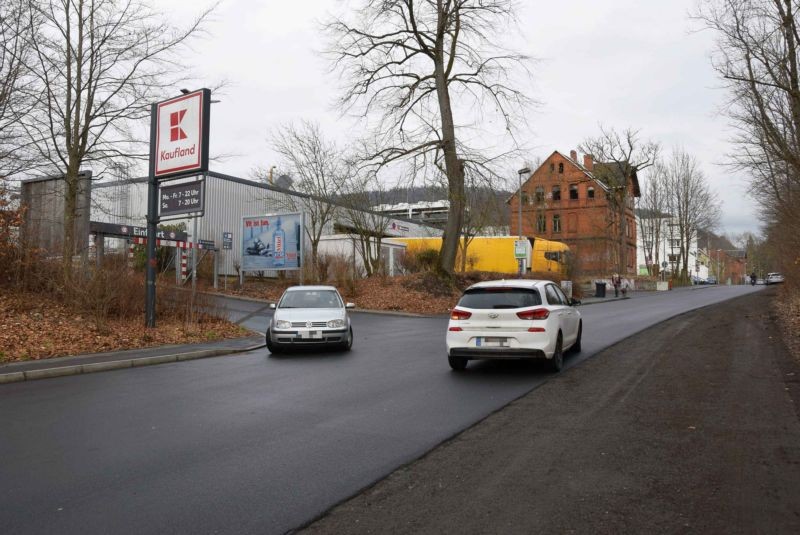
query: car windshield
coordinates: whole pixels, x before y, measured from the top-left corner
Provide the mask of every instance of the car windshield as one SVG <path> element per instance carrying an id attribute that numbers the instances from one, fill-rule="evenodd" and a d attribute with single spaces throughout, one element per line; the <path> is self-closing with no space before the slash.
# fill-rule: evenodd
<path id="1" fill-rule="evenodd" d="M 336 291 L 331 290 L 297 290 L 295 291 L 286 292 L 281 300 L 278 308 L 342 308 L 342 303 Z"/>
<path id="2" fill-rule="evenodd" d="M 481 309 L 523 308 L 540 305 L 542 304 L 541 298 L 539 292 L 534 289 L 501 287 L 503 288 L 478 288 L 466 291 L 459 301 L 457 306 L 468 308 Z"/>

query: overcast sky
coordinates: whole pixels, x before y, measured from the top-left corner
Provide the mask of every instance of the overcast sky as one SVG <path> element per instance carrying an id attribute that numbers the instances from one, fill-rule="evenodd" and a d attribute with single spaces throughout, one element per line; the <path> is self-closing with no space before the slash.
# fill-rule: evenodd
<path id="1" fill-rule="evenodd" d="M 720 231 L 736 233 L 759 230 L 754 204 L 746 195 L 747 181 L 722 166 L 730 149 L 728 121 L 719 113 L 726 96 L 709 62 L 714 36 L 708 32 L 696 32 L 697 24 L 688 18 L 697 0 L 671 0 L 667 2 L 643 2 L 639 0 L 566 0 L 553 2 L 519 1 L 520 35 L 515 41 L 517 50 L 537 58 L 531 83 L 522 88 L 541 105 L 528 113 L 528 130 L 519 136 L 531 150 L 529 160 L 549 155 L 555 149 L 567 154 L 587 137 L 597 135 L 599 124 L 620 129 L 635 127 L 643 136 L 660 142 L 666 150 L 678 145 L 697 157 L 724 205 Z M 231 154 L 225 161 L 211 164 L 218 171 L 250 178 L 254 167 L 280 164 L 267 141 L 270 132 L 280 125 L 300 118 L 318 121 L 329 136 L 346 141 L 353 127 L 332 107 L 338 84 L 317 52 L 324 47 L 318 24 L 327 14 L 348 5 L 344 0 L 307 0 L 292 2 L 269 0 L 223 0 L 208 27 L 209 36 L 195 42 L 187 60 L 195 66 L 194 76 L 210 85 L 223 79 L 229 82 L 211 113 L 211 154 Z M 179 23 L 182 18 L 198 12 L 198 0 L 180 0 L 156 5 L 170 8 L 164 14 Z"/>

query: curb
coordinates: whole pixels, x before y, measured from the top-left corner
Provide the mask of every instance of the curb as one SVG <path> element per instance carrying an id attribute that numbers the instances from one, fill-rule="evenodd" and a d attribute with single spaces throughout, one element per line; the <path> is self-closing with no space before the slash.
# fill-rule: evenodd
<path id="1" fill-rule="evenodd" d="M 264 344 L 258 344 L 249 347 L 236 349 L 213 349 L 137 358 L 119 360 L 78 365 L 73 365 L 18 372 L 0 373 L 0 384 L 4 384 L 50 378 L 93 373 L 138 367 L 193 360 L 246 352 L 264 347 Z"/>

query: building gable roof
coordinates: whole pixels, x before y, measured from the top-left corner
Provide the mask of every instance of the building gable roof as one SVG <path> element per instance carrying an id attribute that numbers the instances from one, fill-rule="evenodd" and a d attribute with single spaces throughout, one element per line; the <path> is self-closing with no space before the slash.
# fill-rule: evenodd
<path id="1" fill-rule="evenodd" d="M 590 171 L 582 164 L 557 150 L 555 150 L 532 172 L 526 183 L 541 169 L 551 160 L 554 155 L 558 155 L 583 173 L 589 179 L 595 182 L 607 193 L 611 190 L 611 186 L 603 177 L 603 175 L 613 174 L 618 180 L 623 181 L 626 173 L 631 180 L 635 197 L 641 197 L 640 187 L 637 174 L 636 169 L 628 164 L 622 164 L 614 162 L 595 162 L 592 166 L 600 172 Z M 506 203 L 510 203 L 511 199 L 519 193 L 519 187 L 518 189 L 507 198 Z"/>

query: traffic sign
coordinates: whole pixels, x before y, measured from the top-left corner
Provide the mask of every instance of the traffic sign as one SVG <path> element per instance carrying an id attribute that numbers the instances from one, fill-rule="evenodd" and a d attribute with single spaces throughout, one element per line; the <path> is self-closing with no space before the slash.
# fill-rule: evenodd
<path id="1" fill-rule="evenodd" d="M 514 244 L 515 248 L 514 252 L 517 259 L 522 259 L 527 258 L 527 246 L 528 244 L 527 240 L 515 240 Z"/>

